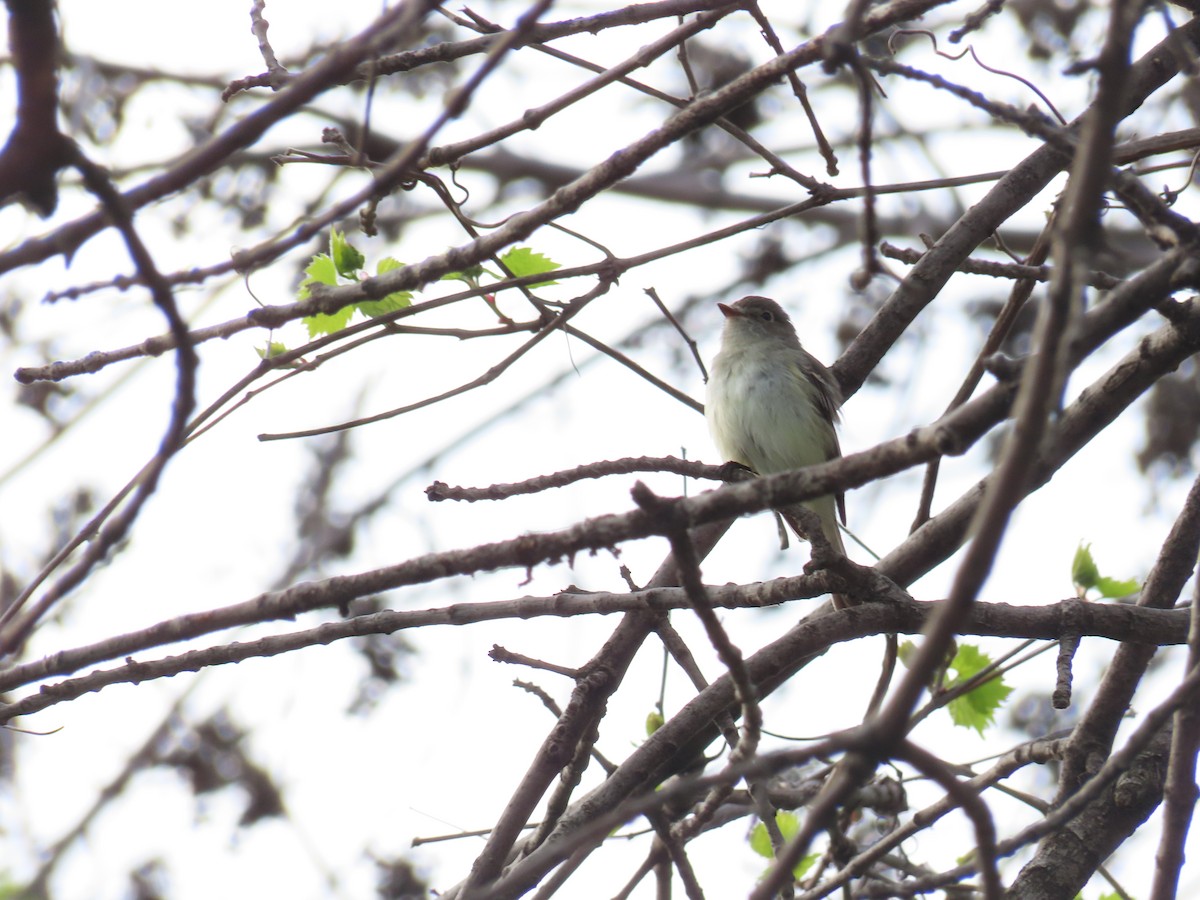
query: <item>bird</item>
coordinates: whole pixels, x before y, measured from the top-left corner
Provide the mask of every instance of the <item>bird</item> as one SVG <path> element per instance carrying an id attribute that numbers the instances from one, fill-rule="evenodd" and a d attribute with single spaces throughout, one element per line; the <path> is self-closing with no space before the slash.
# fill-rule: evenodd
<path id="1" fill-rule="evenodd" d="M 759 296 L 747 296 L 731 304 L 716 304 L 725 318 L 720 349 L 713 359 L 706 394 L 705 415 L 715 445 L 725 459 L 743 465 L 759 475 L 768 475 L 821 463 L 841 457 L 836 429 L 843 397 L 831 372 L 802 346 L 789 316 L 775 300 Z M 819 519 L 825 539 L 837 553 L 846 554 L 837 520 L 846 521 L 843 491 L 803 502 Z M 846 597 L 833 594 L 835 610 L 851 605 Z"/>

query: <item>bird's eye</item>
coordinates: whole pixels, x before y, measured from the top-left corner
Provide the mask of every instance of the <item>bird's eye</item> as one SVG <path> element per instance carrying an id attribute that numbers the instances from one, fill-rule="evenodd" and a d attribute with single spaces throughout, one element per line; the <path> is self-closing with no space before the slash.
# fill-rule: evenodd
<path id="1" fill-rule="evenodd" d="M 773 320 L 773 314 L 768 310 L 764 310 L 760 312 L 760 318 L 764 321 L 769 322 Z"/>

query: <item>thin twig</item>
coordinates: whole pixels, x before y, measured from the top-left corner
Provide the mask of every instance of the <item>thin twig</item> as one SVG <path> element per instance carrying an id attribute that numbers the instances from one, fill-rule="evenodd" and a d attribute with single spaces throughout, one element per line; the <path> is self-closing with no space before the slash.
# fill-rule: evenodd
<path id="1" fill-rule="evenodd" d="M 668 472 L 689 477 L 724 481 L 725 465 L 709 465 L 698 462 L 670 457 L 639 457 L 600 461 L 510 484 L 496 484 L 481 488 L 451 487 L 437 480 L 427 487 L 425 493 L 430 501 L 455 500 L 473 502 L 480 500 L 496 500 L 563 487 L 581 480 L 638 472 Z"/>
<path id="2" fill-rule="evenodd" d="M 697 343 L 687 332 L 675 316 L 666 306 L 659 297 L 655 287 L 645 288 L 645 293 L 650 297 L 667 321 L 671 324 L 684 340 L 688 347 L 705 383 L 708 381 L 708 374 Z"/>

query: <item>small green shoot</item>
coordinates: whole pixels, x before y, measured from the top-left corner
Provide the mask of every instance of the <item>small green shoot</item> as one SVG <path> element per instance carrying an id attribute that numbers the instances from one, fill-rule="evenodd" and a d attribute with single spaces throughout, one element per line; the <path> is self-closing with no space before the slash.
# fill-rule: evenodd
<path id="1" fill-rule="evenodd" d="M 406 290 L 389 294 L 379 300 L 359 302 L 356 307 L 370 317 L 375 317 L 407 307 L 411 304 L 413 293 Z M 377 263 L 376 274 L 380 275 L 404 267 L 403 263 L 391 257 L 384 257 Z"/>
<path id="2" fill-rule="evenodd" d="M 302 301 L 310 298 L 312 285 L 336 286 L 340 284 L 358 283 L 365 274 L 366 259 L 346 238 L 342 232 L 335 228 L 331 230 L 329 254 L 316 254 L 304 271 L 306 276 L 301 283 L 297 297 Z M 310 338 L 337 332 L 346 327 L 357 310 L 370 317 L 382 315 L 411 305 L 412 292 L 398 291 L 387 295 L 381 299 L 350 304 L 331 314 L 317 314 L 303 318 Z M 376 265 L 376 276 L 402 267 L 403 263 L 391 257 L 384 257 Z"/>
<path id="3" fill-rule="evenodd" d="M 997 675 L 963 695 L 951 701 L 947 708 L 955 725 L 975 729 L 982 737 L 986 727 L 994 722 L 995 712 L 1014 689 L 1005 684 L 1001 676 Z M 946 687 L 952 688 L 969 680 L 992 663 L 991 659 L 974 645 L 961 644 L 948 668 L 955 674 Z"/>
<path id="4" fill-rule="evenodd" d="M 775 856 L 765 824 L 760 822 L 752 829 L 749 840 L 751 849 L 759 855 L 769 860 L 773 860 Z M 776 812 L 776 823 L 784 840 L 790 840 L 799 831 L 799 823 L 795 813 L 780 810 Z M 819 857 L 820 853 L 810 853 L 801 859 L 793 869 L 793 878 L 799 880 Z"/>
<path id="5" fill-rule="evenodd" d="M 330 230 L 330 252 L 316 254 L 307 266 L 297 294 L 299 301 L 310 299 L 314 285 L 333 286 L 358 283 L 368 275 L 366 257 L 348 241 L 344 233 L 335 228 Z M 331 314 L 317 314 L 303 318 L 310 338 L 336 333 L 346 327 L 357 311 L 371 318 L 381 316 L 411 306 L 413 293 L 399 290 L 379 299 L 352 303 Z M 562 265 L 528 247 L 512 247 L 498 258 L 516 278 L 549 273 Z M 479 264 L 460 271 L 449 273 L 441 279 L 459 281 L 474 289 L 484 287 L 484 276 L 499 282 L 503 277 Z M 374 275 L 378 276 L 403 267 L 403 263 L 392 257 L 383 257 L 376 265 Z M 486 293 L 484 300 L 503 322 L 512 323 L 498 310 L 494 293 Z M 535 288 L 557 283 L 550 279 L 530 286 Z"/>
<path id="6" fill-rule="evenodd" d="M 365 266 L 365 256 L 351 245 L 343 233 L 334 228 L 331 232 L 331 254 L 337 273 L 348 280 L 357 281 L 359 271 Z"/>
<path id="7" fill-rule="evenodd" d="M 513 276 L 518 278 L 550 272 L 562 266 L 548 257 L 527 247 L 512 247 L 498 258 Z M 448 273 L 441 279 L 459 281 L 474 289 L 482 288 L 484 274 L 497 281 L 503 280 L 501 275 L 480 265 L 476 265 L 461 271 Z M 493 292 L 482 294 L 484 300 L 503 324 L 512 324 L 512 320 L 499 309 Z M 552 279 L 526 286 L 531 289 L 556 284 Z"/>
<path id="8" fill-rule="evenodd" d="M 946 706 L 954 724 L 960 727 L 975 728 L 982 737 L 986 727 L 994 722 L 995 712 L 1014 689 L 1004 683 L 1003 678 L 997 675 L 965 694 L 949 702 Z M 992 660 L 975 645 L 967 644 L 956 644 L 953 657 L 946 665 L 946 671 L 953 674 L 942 686 L 943 691 L 965 683 L 991 664 Z M 908 666 L 916 648 L 912 641 L 904 641 L 898 647 L 898 657 L 903 665 Z"/>
<path id="9" fill-rule="evenodd" d="M 476 288 L 480 286 L 482 274 L 488 274 L 495 278 L 499 277 L 493 272 L 484 268 L 482 265 L 476 265 L 460 271 L 452 272 L 442 276 L 441 280 L 446 281 L 459 281 L 472 288 Z"/>
<path id="10" fill-rule="evenodd" d="M 665 719 L 662 714 L 656 710 L 648 714 L 645 721 L 645 728 L 647 736 L 651 736 L 660 728 L 665 724 Z"/>
<path id="11" fill-rule="evenodd" d="M 271 359 L 282 355 L 289 350 L 283 342 L 269 341 L 266 346 L 261 348 L 257 347 L 254 349 L 261 359 Z"/>
<path id="12" fill-rule="evenodd" d="M 270 341 L 263 347 L 254 347 L 255 351 L 262 360 L 273 360 L 291 351 L 283 342 L 275 341 Z M 276 366 L 281 369 L 298 369 L 306 364 L 304 358 L 297 358 Z"/>
<path id="13" fill-rule="evenodd" d="M 562 266 L 548 257 L 527 247 L 513 247 L 500 257 L 506 268 L 517 278 L 548 273 L 557 269 Z M 557 284 L 553 279 L 529 285 L 534 288 Z"/>
<path id="14" fill-rule="evenodd" d="M 1079 598 L 1086 599 L 1088 591 L 1095 590 L 1101 599 L 1115 599 L 1135 593 L 1141 588 L 1137 579 L 1116 579 L 1101 575 L 1090 549 L 1091 544 L 1081 541 L 1074 555 L 1072 566 L 1072 580 Z"/>

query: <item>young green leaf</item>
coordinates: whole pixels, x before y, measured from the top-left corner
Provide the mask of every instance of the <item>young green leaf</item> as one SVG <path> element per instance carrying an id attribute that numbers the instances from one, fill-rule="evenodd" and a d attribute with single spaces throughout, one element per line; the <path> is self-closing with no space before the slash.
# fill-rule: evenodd
<path id="1" fill-rule="evenodd" d="M 769 860 L 774 859 L 774 851 L 771 845 L 769 835 L 764 824 L 760 821 L 751 831 L 749 842 L 754 852 Z M 776 823 L 782 836 L 787 840 L 795 836 L 799 829 L 799 823 L 795 814 L 788 811 L 777 811 L 776 816 Z M 819 857 L 819 853 L 811 853 L 802 858 L 793 869 L 793 876 L 797 879 L 801 878 Z"/>
<path id="2" fill-rule="evenodd" d="M 337 270 L 332 257 L 326 254 L 316 254 L 304 271 L 307 277 L 301 282 L 297 299 L 304 300 L 311 296 L 310 285 L 319 284 L 333 286 L 338 283 Z M 310 338 L 333 333 L 345 327 L 354 311 L 354 305 L 350 304 L 332 315 L 318 314 L 303 318 Z"/>
<path id="3" fill-rule="evenodd" d="M 306 317 L 302 320 L 306 326 L 309 337 L 314 338 L 324 335 L 336 333 L 346 327 L 356 308 L 356 304 L 350 304 L 331 314 L 318 314 Z"/>
<path id="4" fill-rule="evenodd" d="M 1127 596 L 1138 591 L 1141 585 L 1137 579 L 1117 579 L 1101 575 L 1090 549 L 1091 544 L 1085 544 L 1081 541 L 1072 562 L 1072 579 L 1079 597 L 1084 597 L 1089 589 L 1096 589 L 1102 598 L 1113 599 Z"/>
<path id="5" fill-rule="evenodd" d="M 774 859 L 774 853 L 765 824 L 760 822 L 751 830 L 750 841 L 751 848 L 759 855 L 767 859 Z M 794 813 L 787 811 L 781 810 L 776 812 L 776 824 L 784 838 L 787 839 L 795 835 L 799 827 L 798 819 Z"/>
<path id="6" fill-rule="evenodd" d="M 961 643 L 955 656 L 949 666 L 957 675 L 952 683 L 960 683 L 973 677 L 992 663 L 991 659 L 974 645 Z"/>
<path id="7" fill-rule="evenodd" d="M 326 254 L 316 254 L 305 269 L 306 278 L 301 282 L 297 296 L 299 300 L 309 299 L 311 293 L 309 289 L 310 285 L 319 284 L 333 286 L 337 284 L 337 272 L 332 258 Z"/>
<path id="8" fill-rule="evenodd" d="M 350 280 L 357 281 L 359 272 L 365 266 L 365 257 L 344 237 L 346 236 L 335 227 L 331 232 L 330 242 L 331 254 L 337 271 L 341 276 Z"/>
<path id="9" fill-rule="evenodd" d="M 995 676 L 968 693 L 950 702 L 947 707 L 953 721 L 957 726 L 975 728 L 982 737 L 986 727 L 994 722 L 995 712 L 1014 689 L 1004 683 L 1002 677 Z M 951 688 L 967 681 L 992 663 L 990 658 L 973 645 L 961 644 L 950 666 L 956 677 L 946 686 Z"/>
<path id="10" fill-rule="evenodd" d="M 255 348 L 256 353 L 263 359 L 268 359 L 276 357 L 286 353 L 288 348 L 282 342 L 270 341 L 264 348 Z"/>
<path id="11" fill-rule="evenodd" d="M 411 305 L 411 292 L 395 292 L 375 301 L 363 301 L 355 305 L 366 315 L 372 317 L 380 316 L 407 307 Z"/>
<path id="12" fill-rule="evenodd" d="M 490 275 L 494 278 L 499 277 L 482 266 L 477 264 L 461 271 L 451 272 L 444 275 L 440 280 L 447 281 L 459 281 L 465 284 L 469 287 L 474 288 L 479 286 L 481 276 L 486 273 Z"/>
<path id="13" fill-rule="evenodd" d="M 1103 598 L 1114 599 L 1125 597 L 1138 591 L 1141 586 L 1137 579 L 1129 579 L 1121 580 L 1102 576 L 1096 581 L 1095 586 Z"/>
<path id="14" fill-rule="evenodd" d="M 267 360 L 276 358 L 288 352 L 289 348 L 284 343 L 276 341 L 271 341 L 264 347 L 256 347 L 255 351 L 261 359 Z M 292 369 L 297 369 L 306 364 L 302 358 L 298 358 L 289 362 L 281 364 L 281 368 Z"/>
<path id="15" fill-rule="evenodd" d="M 378 300 L 372 301 L 364 301 L 358 304 L 358 308 L 365 314 L 372 317 L 378 316 L 410 306 L 413 294 L 408 291 L 398 291 L 389 294 Z M 378 261 L 375 274 L 380 275 L 401 268 L 405 265 L 392 257 L 385 257 Z"/>
<path id="16" fill-rule="evenodd" d="M 645 724 L 645 728 L 647 736 L 652 735 L 665 724 L 665 719 L 662 714 L 656 710 L 649 713 L 646 718 Z"/>
<path id="17" fill-rule="evenodd" d="M 774 853 L 766 827 L 762 822 L 758 822 L 753 828 L 750 835 L 749 842 L 751 849 L 757 854 L 769 860 L 774 858 Z"/>
<path id="18" fill-rule="evenodd" d="M 1095 585 L 1100 576 L 1098 568 L 1090 551 L 1090 543 L 1085 544 L 1081 541 L 1076 550 L 1072 564 L 1072 581 L 1081 595 Z"/>
<path id="19" fill-rule="evenodd" d="M 561 264 L 554 261 L 548 257 L 527 247 L 513 247 L 500 257 L 505 266 L 516 278 L 545 273 L 561 268 Z M 529 286 L 533 288 L 556 284 L 552 279 Z"/>

